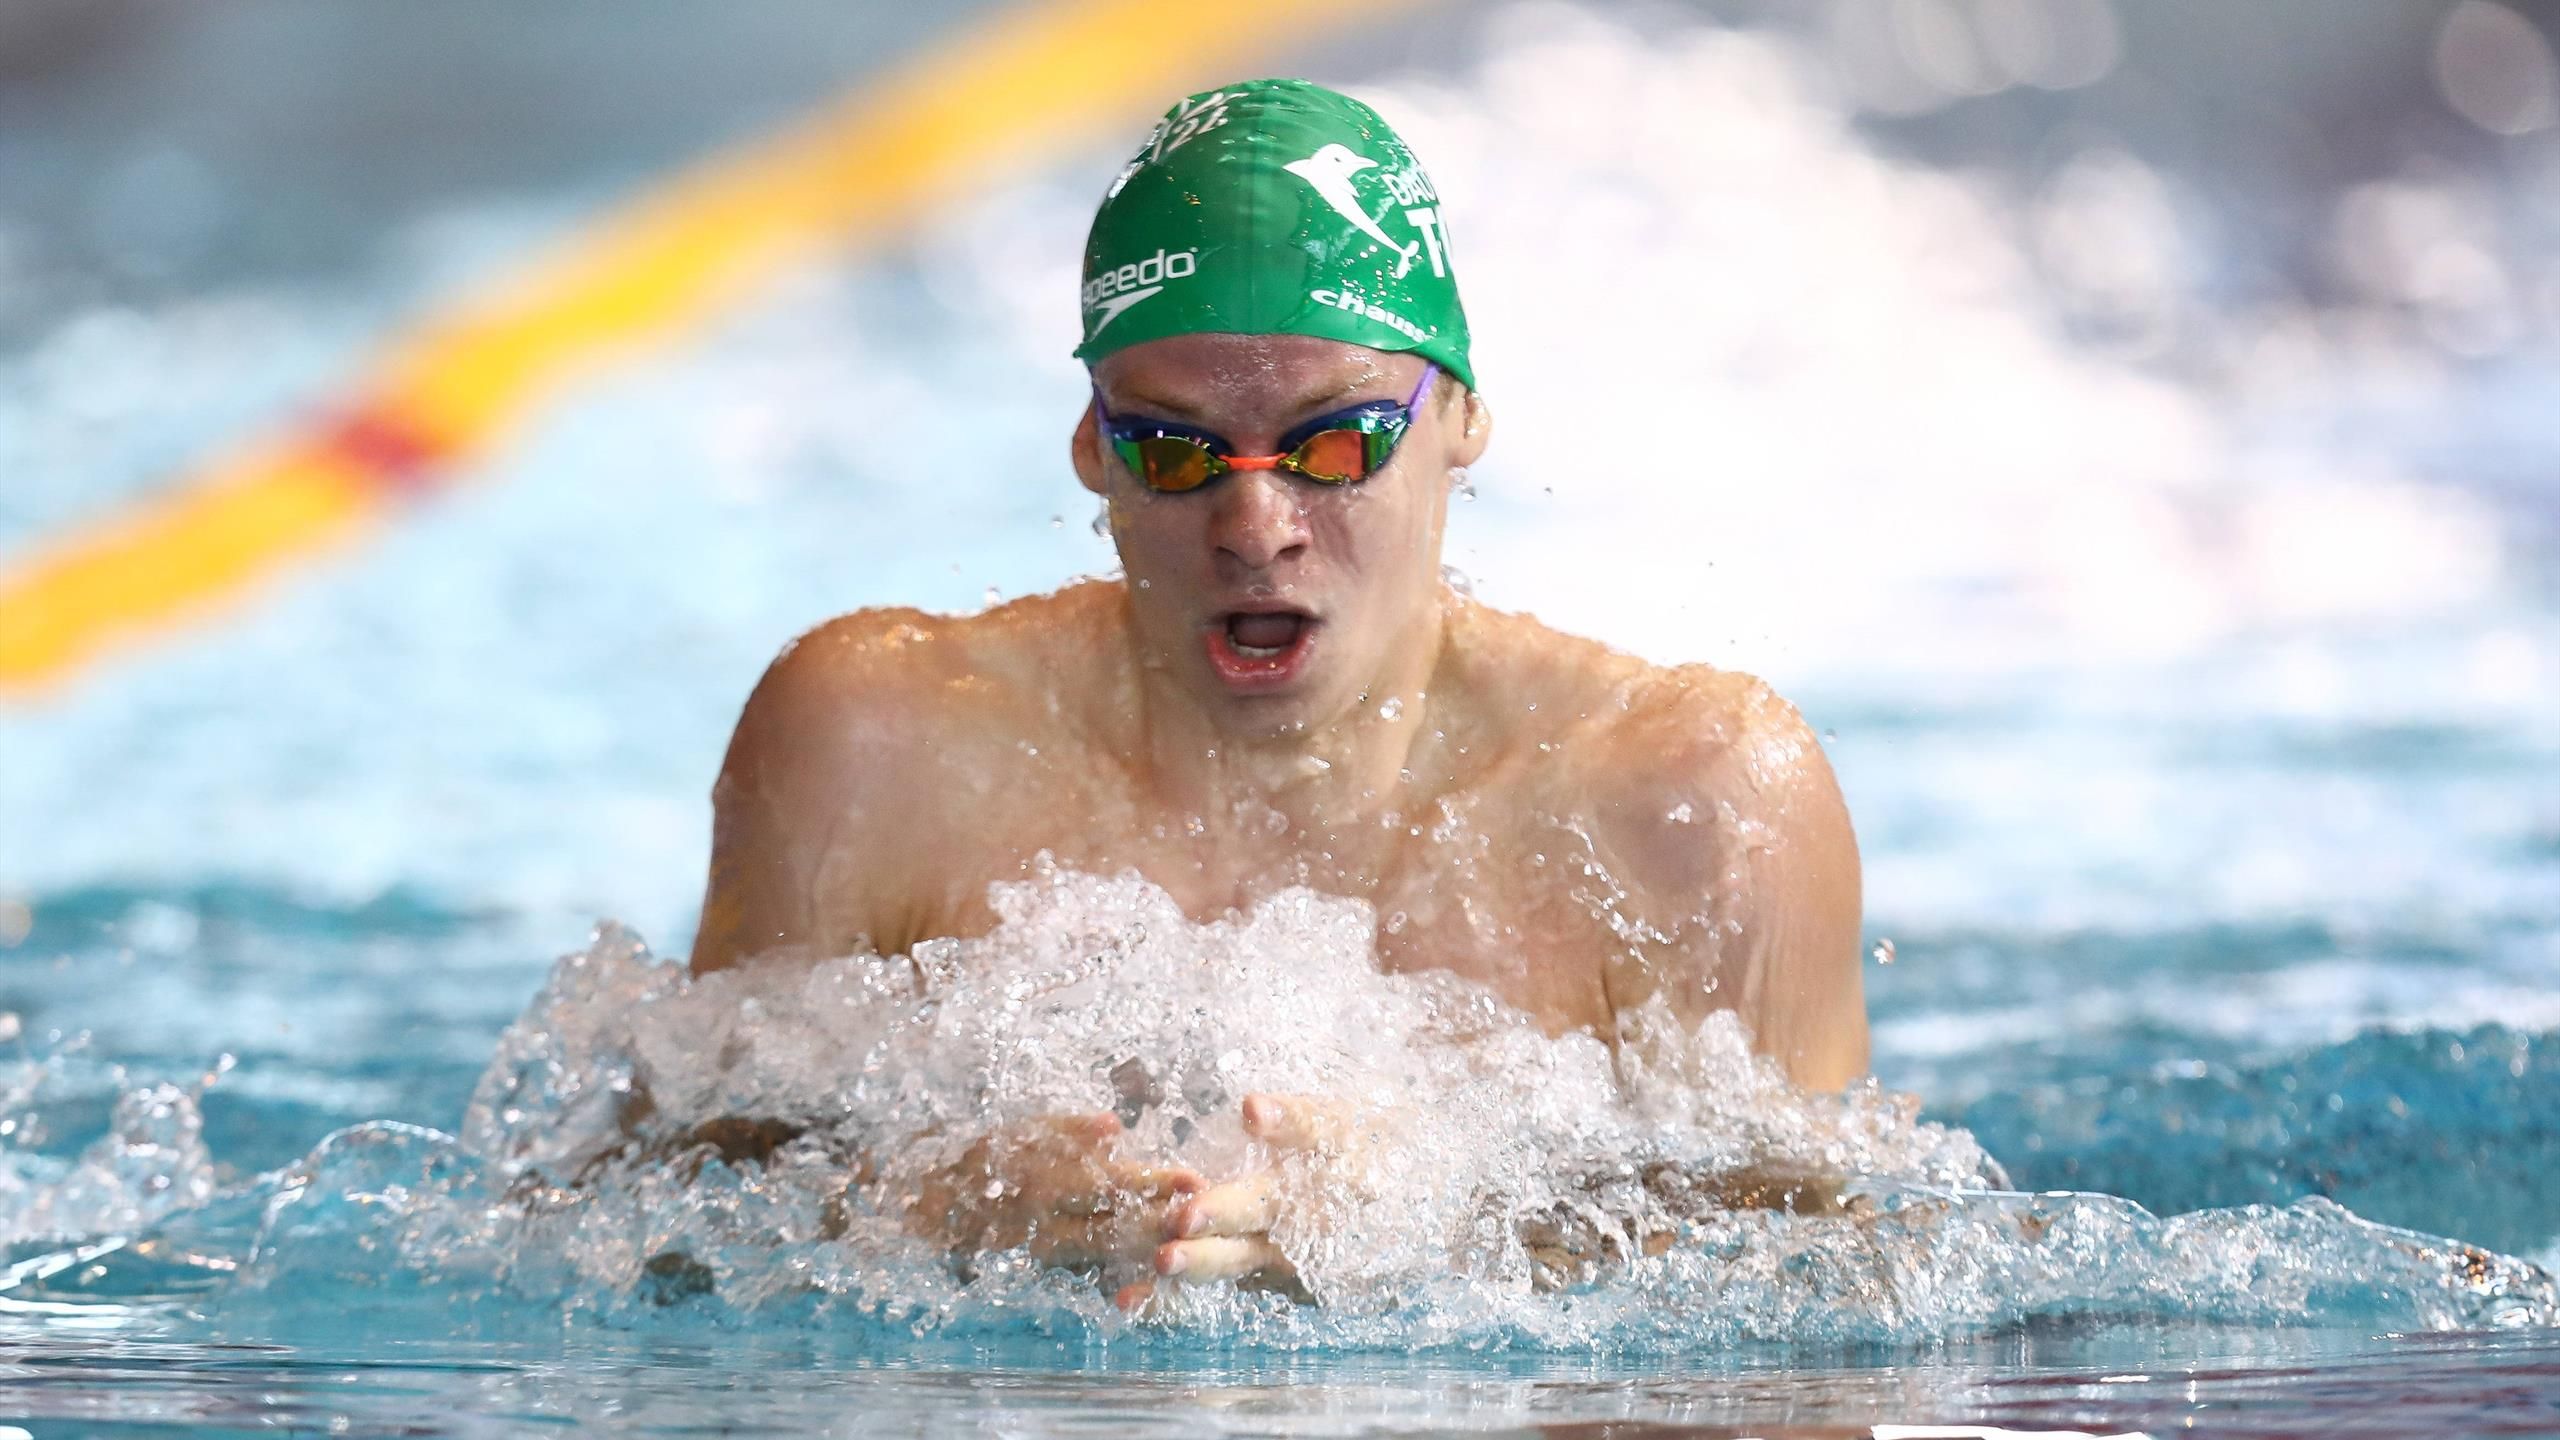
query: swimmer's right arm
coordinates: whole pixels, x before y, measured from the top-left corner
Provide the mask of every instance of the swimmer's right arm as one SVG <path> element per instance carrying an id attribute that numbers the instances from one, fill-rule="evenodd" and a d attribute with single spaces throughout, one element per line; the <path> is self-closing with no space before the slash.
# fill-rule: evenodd
<path id="1" fill-rule="evenodd" d="M 907 922 L 917 911 L 915 830 L 930 813 L 928 767 L 915 763 L 927 719 L 922 691 L 940 679 L 919 647 L 883 643 L 892 626 L 915 630 L 907 612 L 867 611 L 835 619 L 784 648 L 747 700 L 713 791 L 714 815 L 712 854 L 702 916 L 690 963 L 697 976 L 775 952 L 815 959 L 848 953 L 866 942 L 883 953 L 901 952 L 915 938 Z"/>
<path id="2" fill-rule="evenodd" d="M 881 954 L 898 954 L 929 933 L 945 859 L 931 842 L 932 822 L 953 803 L 944 762 L 965 742 L 938 701 L 949 688 L 972 683 L 966 660 L 935 641 L 930 618 L 912 611 L 866 611 L 834 620 L 787 648 L 769 668 L 745 706 L 714 790 L 713 858 L 691 969 L 698 975 L 775 953 L 822 959 L 867 947 Z M 907 1228 L 957 1254 L 1024 1247 L 1048 1263 L 1077 1266 L 1144 1261 L 1159 1245 L 1167 1207 L 1204 1184 L 1196 1173 L 1122 1156 L 1119 1120 L 1107 1113 L 1030 1120 L 978 1138 L 949 1161 L 903 1182 Z M 897 1156 L 875 1156 L 854 1167 L 854 1178 L 897 1168 Z M 697 1132 L 688 1142 L 717 1145 Z"/>

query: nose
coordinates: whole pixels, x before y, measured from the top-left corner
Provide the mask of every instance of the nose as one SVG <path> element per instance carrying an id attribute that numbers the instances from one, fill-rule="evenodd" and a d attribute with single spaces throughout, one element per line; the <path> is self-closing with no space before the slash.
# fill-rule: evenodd
<path id="1" fill-rule="evenodd" d="M 1285 478 L 1273 471 L 1236 471 L 1226 477 L 1215 500 L 1217 508 L 1213 520 L 1213 538 L 1219 551 L 1233 556 L 1247 570 L 1264 571 L 1304 549 L 1309 537 L 1308 526 L 1298 498 Z"/>

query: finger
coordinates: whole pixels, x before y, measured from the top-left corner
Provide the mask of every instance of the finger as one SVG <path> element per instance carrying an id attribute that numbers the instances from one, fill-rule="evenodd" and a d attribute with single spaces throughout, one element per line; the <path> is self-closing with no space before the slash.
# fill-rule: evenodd
<path id="1" fill-rule="evenodd" d="M 1280 1209 L 1278 1182 L 1265 1171 L 1204 1190 L 1175 1205 L 1168 1216 L 1166 1235 L 1174 1239 L 1189 1239 L 1207 1236 L 1247 1236 L 1267 1233 Z"/>
<path id="2" fill-rule="evenodd" d="M 1156 1287 L 1153 1281 L 1141 1281 L 1122 1286 L 1115 1295 L 1114 1304 L 1122 1311 L 1133 1316 L 1143 1315 L 1149 1310 L 1155 1297 Z"/>
<path id="3" fill-rule="evenodd" d="M 1347 1118 L 1335 1104 L 1306 1096 L 1265 1093 L 1248 1094 L 1242 1101 L 1242 1116 L 1247 1135 L 1269 1144 L 1289 1148 L 1312 1148 L 1340 1141 L 1348 1130 Z"/>
<path id="4" fill-rule="evenodd" d="M 1159 1202 L 1205 1189 L 1208 1181 L 1197 1171 L 1187 1166 L 1151 1164 L 1092 1155 L 1080 1155 L 1052 1167 L 1049 1173 L 1053 1188 L 1067 1196 L 1066 1202 L 1088 1210 L 1121 1208 L 1136 1204 Z"/>
<path id="5" fill-rule="evenodd" d="M 1008 1164 L 1024 1193 L 1045 1198 L 1038 1208 L 1064 1213 L 1089 1214 L 1110 1210 L 1126 1198 L 1121 1170 L 1142 1171 L 1144 1167 L 1126 1166 L 1103 1153 L 1123 1132 L 1118 1118 L 1108 1111 L 1085 1115 L 1044 1117 L 1035 1127 L 1031 1138 Z"/>
<path id="6" fill-rule="evenodd" d="M 1129 1162 L 1113 1162 L 1110 1168 L 1111 1181 L 1123 1192 L 1144 1199 L 1163 1199 L 1171 1196 L 1192 1194 L 1207 1189 L 1206 1179 L 1197 1171 L 1187 1166 L 1154 1166 Z"/>
<path id="7" fill-rule="evenodd" d="M 1089 1146 L 1109 1140 L 1121 1133 L 1123 1126 L 1116 1112 L 1106 1111 L 1043 1117 L 1038 1123 L 1038 1127 L 1057 1137 Z"/>
<path id="8" fill-rule="evenodd" d="M 1148 1215 L 1106 1214 L 1089 1215 L 1053 1215 L 1032 1226 L 1024 1242 L 1033 1257 L 1045 1264 L 1067 1267 L 1103 1266 L 1115 1261 L 1145 1260 L 1158 1248 L 1160 1227 Z"/>
<path id="9" fill-rule="evenodd" d="M 1187 1282 L 1243 1278 L 1265 1271 L 1287 1271 L 1290 1265 L 1278 1247 L 1263 1237 L 1207 1237 L 1167 1242 L 1157 1251 L 1156 1268 L 1161 1276 L 1178 1277 Z"/>
<path id="10" fill-rule="evenodd" d="M 1033 1224 L 1024 1240 L 1025 1249 L 1043 1264 L 1066 1267 L 1099 1265 L 1111 1258 L 1114 1218 L 1107 1215 L 1053 1215 Z"/>

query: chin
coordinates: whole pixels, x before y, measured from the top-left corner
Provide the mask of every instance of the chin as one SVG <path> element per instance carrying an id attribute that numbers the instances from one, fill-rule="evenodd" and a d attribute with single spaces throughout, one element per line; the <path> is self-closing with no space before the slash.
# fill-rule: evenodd
<path id="1" fill-rule="evenodd" d="M 1208 677 L 1207 710 L 1221 728 L 1242 739 L 1283 740 L 1326 729 L 1347 717 L 1357 704 L 1357 693 L 1346 694 L 1312 676 L 1286 689 L 1252 694 L 1235 694 L 1214 674 Z"/>
<path id="2" fill-rule="evenodd" d="M 1208 710 L 1220 728 L 1242 739 L 1275 740 L 1291 738 L 1321 727 L 1329 717 L 1328 708 L 1308 696 L 1295 694 L 1233 695 L 1221 690 L 1209 697 Z"/>

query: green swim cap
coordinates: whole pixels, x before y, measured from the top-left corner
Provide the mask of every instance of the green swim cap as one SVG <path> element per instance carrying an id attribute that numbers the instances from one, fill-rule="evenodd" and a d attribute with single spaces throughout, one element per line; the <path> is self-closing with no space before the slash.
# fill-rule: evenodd
<path id="1" fill-rule="evenodd" d="M 1095 217 L 1085 250 L 1082 342 L 1074 353 L 1087 363 L 1144 341 L 1190 333 L 1300 334 L 1425 355 L 1472 388 L 1467 331 L 1435 190 L 1410 151 L 1377 113 L 1357 100 L 1303 80 L 1265 78 L 1196 94 L 1175 105 L 1111 186 Z"/>

